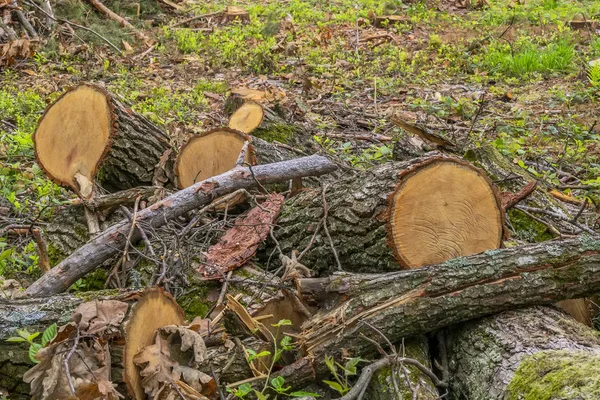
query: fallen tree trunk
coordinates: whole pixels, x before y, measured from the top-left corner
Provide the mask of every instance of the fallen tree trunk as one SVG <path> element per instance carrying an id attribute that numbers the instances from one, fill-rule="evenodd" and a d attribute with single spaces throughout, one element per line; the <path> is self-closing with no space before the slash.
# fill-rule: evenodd
<path id="1" fill-rule="evenodd" d="M 388 163 L 370 169 L 359 175 L 329 184 L 325 191 L 316 189 L 304 191 L 284 205 L 274 234 L 283 252 L 289 255 L 293 250 L 305 251 L 301 262 L 321 272 L 336 266 L 340 269 L 356 272 L 380 272 L 418 267 L 501 247 L 503 235 L 504 215 L 496 190 L 482 171 L 461 160 L 432 153 L 427 156 L 403 162 Z"/>
<path id="2" fill-rule="evenodd" d="M 113 191 L 152 184 L 162 156 L 169 154 L 171 148 L 168 135 L 144 117 L 134 112 L 115 97 L 98 86 L 83 84 L 70 89 L 49 106 L 40 120 L 33 137 L 37 161 L 48 177 L 58 184 L 72 188 L 79 195 L 85 199 L 93 198 L 95 182 L 99 183 L 106 189 Z M 103 174 L 97 175 L 101 168 Z"/>
<path id="3" fill-rule="evenodd" d="M 238 189 L 246 189 L 261 183 L 275 183 L 306 176 L 318 176 L 335 170 L 336 166 L 327 158 L 319 156 L 311 156 L 279 163 L 258 166 L 251 168 L 237 168 L 219 176 L 195 184 L 160 201 L 138 213 L 138 221 L 142 221 L 157 229 L 170 220 L 208 203 L 217 197 L 222 196 Z M 26 290 L 28 296 L 45 296 L 63 292 L 76 281 L 119 252 L 123 249 L 131 227 L 131 222 L 125 220 L 111 227 L 90 241 L 41 277 Z M 139 230 L 133 230 L 131 237 L 132 243 L 142 239 Z"/>
<path id="4" fill-rule="evenodd" d="M 453 398 L 464 398 L 474 400 L 515 399 L 590 399 L 598 397 L 598 385 L 600 381 L 600 338 L 594 330 L 578 323 L 562 312 L 548 307 L 536 307 L 511 311 L 453 327 L 448 336 L 448 351 Z"/>
<path id="5" fill-rule="evenodd" d="M 364 321 L 378 328 L 391 342 L 474 318 L 524 306 L 552 303 L 564 299 L 584 296 L 600 290 L 600 241 L 586 237 L 576 239 L 521 246 L 508 249 L 487 251 L 480 254 L 454 259 L 438 265 L 381 275 L 377 277 L 367 276 L 365 281 L 334 278 L 325 286 L 327 291 L 345 293 L 349 300 L 331 311 L 317 315 L 306 323 L 300 341 L 305 357 L 283 371 L 284 375 L 292 373 L 294 384 L 301 385 L 315 375 L 326 373 L 325 356 L 357 355 L 369 357 L 376 353 L 374 345 L 360 337 L 360 332 L 369 333 Z M 321 284 L 315 284 L 315 280 L 301 281 L 302 293 L 311 292 L 307 287 L 322 288 L 328 278 L 322 278 Z"/>

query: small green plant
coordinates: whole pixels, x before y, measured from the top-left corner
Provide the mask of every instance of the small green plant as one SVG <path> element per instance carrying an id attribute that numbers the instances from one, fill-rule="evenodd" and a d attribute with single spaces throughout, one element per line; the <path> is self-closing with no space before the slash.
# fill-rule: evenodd
<path id="1" fill-rule="evenodd" d="M 319 397 L 319 395 L 314 393 L 299 391 L 290 392 L 291 386 L 285 386 L 285 378 L 280 376 L 270 379 L 271 374 L 275 365 L 281 358 L 284 352 L 293 350 L 292 338 L 286 335 L 280 340 L 278 345 L 276 338 L 279 336 L 280 327 L 285 326 L 292 326 L 291 320 L 284 319 L 271 326 L 278 328 L 274 336 L 272 334 L 274 350 L 272 354 L 270 351 L 262 351 L 258 353 L 251 349 L 246 349 L 247 357 L 248 362 L 271 356 L 271 361 L 262 391 L 255 390 L 250 384 L 243 384 L 234 389 L 229 387 L 227 391 L 237 398 L 242 399 L 246 399 L 250 394 L 254 394 L 258 400 L 268 400 L 270 395 L 266 393 L 267 389 L 272 390 L 277 395 L 288 397 L 303 397 L 308 396 Z"/>
<path id="2" fill-rule="evenodd" d="M 40 349 L 45 346 L 55 338 L 57 333 L 57 327 L 56 322 L 47 328 L 42 334 L 41 344 L 34 341 L 40 334 L 40 332 L 35 332 L 31 333 L 26 329 L 16 329 L 17 336 L 6 339 L 7 342 L 13 342 L 17 343 L 22 342 L 26 342 L 30 344 L 29 351 L 29 357 L 32 362 L 37 364 L 39 362 L 35 357 Z"/>
<path id="3" fill-rule="evenodd" d="M 323 382 L 327 384 L 331 388 L 336 391 L 342 396 L 348 392 L 351 388 L 348 377 L 357 375 L 357 364 L 361 361 L 360 357 L 350 358 L 343 366 L 335 361 L 333 357 L 326 356 L 325 361 L 328 368 L 334 377 L 335 381 L 324 380 Z M 341 370 L 339 373 L 337 369 Z"/>
<path id="4" fill-rule="evenodd" d="M 589 68 L 588 73 L 588 79 L 592 87 L 596 88 L 600 88 L 600 64 L 595 64 Z"/>

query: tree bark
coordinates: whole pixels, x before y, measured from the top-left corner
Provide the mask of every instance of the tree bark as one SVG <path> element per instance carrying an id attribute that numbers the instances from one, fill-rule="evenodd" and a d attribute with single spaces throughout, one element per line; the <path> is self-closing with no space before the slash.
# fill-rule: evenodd
<path id="1" fill-rule="evenodd" d="M 396 398 L 407 399 L 435 400 L 439 398 L 438 390 L 427 376 L 414 366 L 405 364 L 392 368 L 388 366 L 375 372 L 366 392 L 366 398 L 372 400 L 387 400 Z M 402 342 L 400 356 L 410 358 L 418 361 L 431 370 L 431 360 L 427 340 L 424 334 L 416 337 L 407 339 Z"/>
<path id="2" fill-rule="evenodd" d="M 100 183 L 106 190 L 113 191 L 151 185 L 160 175 L 162 186 L 171 183 L 161 174 L 161 169 L 171 174 L 172 166 L 168 161 L 171 150 L 169 135 L 141 115 L 136 113 L 115 96 L 98 86 L 83 84 L 68 90 L 47 108 L 39 123 L 33 138 L 38 163 L 49 177 L 58 184 L 69 186 L 84 198 L 89 199 L 93 194 L 92 181 Z"/>
<path id="3" fill-rule="evenodd" d="M 328 184 L 324 197 L 321 188 L 304 191 L 284 205 L 274 234 L 283 252 L 288 255 L 294 250 L 301 252 L 308 249 L 302 258 L 302 263 L 319 272 L 341 269 L 353 272 L 381 272 L 398 270 L 404 267 L 422 266 L 407 263 L 391 236 L 391 232 L 403 229 L 394 227 L 392 209 L 396 203 L 393 197 L 400 183 L 412 179 L 412 172 L 436 163 L 448 161 L 460 167 L 467 165 L 460 160 L 443 156 L 439 153 L 433 152 L 423 157 L 401 162 L 388 163 L 375 167 L 356 175 Z M 427 248 L 424 253 L 436 253 L 436 258 L 447 259 L 463 255 L 460 245 L 442 252 L 439 248 Z M 493 217 L 486 215 L 481 218 L 489 218 L 489 226 L 502 225 L 503 212 L 499 211 L 499 204 L 496 204 L 494 213 L 497 220 L 492 222 Z M 431 202 L 426 196 L 435 191 L 435 186 L 424 181 L 423 205 Z M 497 231 L 491 244 L 482 250 L 501 247 L 501 234 Z M 258 254 L 261 258 L 270 253 L 272 242 L 264 254 Z M 490 197 L 496 197 L 495 189 L 490 185 Z M 432 210 L 439 205 L 431 201 Z M 485 180 L 489 184 L 481 171 L 477 170 Z M 470 202 L 465 192 L 464 199 Z M 325 219 L 325 208 L 327 208 L 327 218 Z M 412 226 L 404 230 L 409 232 Z M 427 226 L 428 220 L 422 223 Z M 494 202 L 500 202 L 497 197 Z"/>
<path id="4" fill-rule="evenodd" d="M 155 204 L 139 212 L 137 220 L 146 222 L 156 229 L 168 221 L 210 202 L 215 198 L 239 189 L 246 189 L 254 186 L 258 183 L 273 183 L 285 181 L 295 178 L 325 174 L 336 169 L 335 165 L 326 158 L 318 156 L 311 156 L 285 162 L 247 168 L 237 168 L 219 176 L 198 183 L 178 192 Z M 114 225 L 79 249 L 27 288 L 26 294 L 33 297 L 44 296 L 63 292 L 79 279 L 122 250 L 125 244 L 123 239 L 128 237 L 131 225 L 128 219 Z M 135 229 L 130 239 L 135 243 L 142 238 L 140 232 Z"/>
<path id="5" fill-rule="evenodd" d="M 600 338 L 594 330 L 578 323 L 563 312 L 549 307 L 534 307 L 525 309 L 510 311 L 457 326 L 449 332 L 448 344 L 452 397 L 476 400 L 513 399 L 590 399 L 598 397 L 598 385 L 600 381 Z"/>
<path id="6" fill-rule="evenodd" d="M 361 337 L 360 333 L 370 334 L 369 327 L 362 322 L 367 322 L 376 327 L 392 342 L 470 319 L 528 305 L 548 304 L 568 298 L 580 297 L 600 290 L 600 241 L 585 237 L 576 239 L 522 246 L 501 250 L 494 250 L 471 256 L 458 258 L 438 265 L 382 275 L 377 278 L 367 277 L 366 281 L 333 278 L 327 287 L 332 292 L 342 292 L 350 299 L 331 311 L 318 315 L 305 323 L 300 340 L 305 357 L 292 367 L 295 382 L 301 384 L 314 375 L 324 373 L 326 369 L 323 359 L 326 355 L 339 357 L 343 354 L 369 357 L 376 353 L 373 345 Z M 313 288 L 323 287 L 311 281 Z M 301 281 L 303 294 L 307 286 Z"/>

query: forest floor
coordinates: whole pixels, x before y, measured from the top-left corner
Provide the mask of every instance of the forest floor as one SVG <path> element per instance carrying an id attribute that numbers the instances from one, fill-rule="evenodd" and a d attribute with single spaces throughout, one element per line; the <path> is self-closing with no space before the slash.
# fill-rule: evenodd
<path id="1" fill-rule="evenodd" d="M 197 1 L 105 1 L 106 5 L 157 42 L 150 47 L 82 0 L 57 0 L 54 11 L 58 18 L 89 27 L 102 37 L 59 21 L 52 32 L 44 31 L 44 15 L 22 3 L 44 40 L 27 42 L 35 51 L 29 58 L 0 58 L 0 195 L 0 211 L 26 224 L 48 220 L 56 207 L 74 195 L 50 182 L 35 162 L 31 135 L 46 104 L 68 87 L 83 81 L 102 82 L 109 90 L 129 100 L 133 108 L 169 131 L 176 147 L 192 134 L 225 124 L 224 102 L 229 91 L 239 87 L 261 88 L 285 111 L 289 121 L 303 126 L 325 150 L 334 152 L 359 168 L 390 159 L 395 143 L 408 133 L 392 124 L 390 117 L 399 114 L 411 122 L 417 122 L 460 145 L 462 149 L 489 143 L 522 167 L 561 190 L 565 194 L 596 202 L 600 178 L 600 125 L 596 124 L 599 113 L 600 67 L 589 67 L 589 62 L 600 57 L 599 1 L 513 0 L 413 2 L 362 0 Z M 39 276 L 35 244 L 26 236 L 15 246 L 14 239 L 0 235 L 0 276 L 31 280 Z M 209 16 L 181 25 L 184 20 L 221 11 L 232 4 L 249 11 L 249 22 L 227 21 Z M 386 20 L 374 27 L 375 16 L 400 15 L 399 21 Z M 288 141 L 287 132 L 283 129 L 265 140 Z M 119 53 L 106 43 L 107 39 L 120 49 Z"/>

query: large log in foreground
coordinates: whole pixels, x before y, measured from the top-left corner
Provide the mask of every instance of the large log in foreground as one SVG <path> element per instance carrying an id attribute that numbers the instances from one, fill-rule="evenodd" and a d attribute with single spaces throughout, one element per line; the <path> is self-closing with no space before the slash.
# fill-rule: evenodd
<path id="1" fill-rule="evenodd" d="M 307 176 L 319 176 L 335 170 L 336 166 L 327 158 L 319 156 L 309 156 L 289 161 L 246 168 L 237 168 L 228 172 L 193 185 L 170 196 L 139 212 L 137 220 L 142 221 L 155 228 L 162 226 L 169 221 L 210 202 L 214 199 L 239 189 L 248 189 L 259 184 L 276 183 Z M 26 294 L 30 296 L 44 296 L 64 292 L 76 281 L 122 250 L 131 227 L 128 219 L 114 225 L 73 253 L 27 288 Z M 134 242 L 141 240 L 141 233 L 135 229 L 130 239 Z"/>
<path id="2" fill-rule="evenodd" d="M 294 250 L 302 251 L 310 247 L 302 259 L 303 263 L 321 271 L 335 266 L 338 258 L 341 269 L 356 272 L 375 271 L 379 272 L 418 267 L 501 247 L 503 235 L 504 215 L 497 192 L 485 174 L 464 161 L 432 153 L 427 156 L 403 162 L 388 163 L 368 170 L 359 175 L 329 185 L 324 195 L 321 190 L 307 190 L 285 204 L 274 233 L 282 249 L 286 254 Z"/>
<path id="3" fill-rule="evenodd" d="M 302 294 L 317 291 L 343 292 L 351 298 L 340 306 L 326 313 L 318 315 L 306 322 L 300 340 L 305 358 L 281 373 L 292 373 L 295 383 L 302 384 L 316 374 L 326 373 L 325 356 L 358 355 L 365 357 L 374 355 L 376 350 L 372 344 L 361 337 L 360 332 L 371 335 L 364 321 L 376 327 L 392 341 L 445 327 L 470 319 L 529 305 L 550 304 L 563 299 L 585 296 L 600 290 L 600 240 L 583 237 L 575 239 L 522 246 L 507 249 L 487 251 L 483 253 L 451 260 L 442 264 L 377 276 L 370 275 L 364 280 L 333 277 L 326 285 L 327 278 L 301 280 Z"/>
<path id="4" fill-rule="evenodd" d="M 47 108 L 40 120 L 33 137 L 37 161 L 48 177 L 58 184 L 70 187 L 83 198 L 90 198 L 93 194 L 94 181 L 99 180 L 103 187 L 111 191 L 152 184 L 156 169 L 162 157 L 170 148 L 169 138 L 167 134 L 144 117 L 136 113 L 122 103 L 117 98 L 98 86 L 84 84 L 67 91 Z M 96 176 L 102 167 L 101 177 Z"/>
<path id="5" fill-rule="evenodd" d="M 598 398 L 600 381 L 600 336 L 592 329 L 578 323 L 560 311 L 549 307 L 533 307 L 528 309 L 508 311 L 497 315 L 474 321 L 453 328 L 448 338 L 448 353 L 453 397 L 474 400 L 527 399 L 589 399 Z"/>

